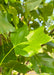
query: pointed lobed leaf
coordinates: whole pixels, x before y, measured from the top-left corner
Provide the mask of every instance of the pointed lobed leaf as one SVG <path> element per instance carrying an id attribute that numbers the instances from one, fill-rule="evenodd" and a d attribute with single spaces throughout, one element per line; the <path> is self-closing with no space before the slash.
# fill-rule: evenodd
<path id="1" fill-rule="evenodd" d="M 50 41 L 51 39 L 51 37 L 44 33 L 44 28 L 43 27 L 39 27 L 39 28 L 35 30 L 30 34 L 29 34 L 27 38 L 29 42 L 30 46 L 33 50 L 34 52 L 38 53 L 41 47 L 41 45 L 46 43 Z"/>

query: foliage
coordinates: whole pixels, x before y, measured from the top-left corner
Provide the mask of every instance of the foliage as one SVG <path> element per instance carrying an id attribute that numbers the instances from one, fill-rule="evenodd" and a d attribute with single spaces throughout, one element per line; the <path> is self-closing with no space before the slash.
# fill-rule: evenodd
<path id="1" fill-rule="evenodd" d="M 23 73 L 23 75 L 30 71 L 34 70 L 37 74 L 42 75 L 54 75 L 54 20 L 53 22 L 54 18 L 54 12 L 53 14 L 54 6 L 54 1 L 52 0 L 48 2 L 45 1 L 47 0 L 22 0 L 24 1 L 20 0 L 0 0 L 0 70 L 2 67 L 2 72 L 1 70 L 2 75 L 11 75 L 13 70 L 17 71 L 19 74 L 22 73 Z"/>

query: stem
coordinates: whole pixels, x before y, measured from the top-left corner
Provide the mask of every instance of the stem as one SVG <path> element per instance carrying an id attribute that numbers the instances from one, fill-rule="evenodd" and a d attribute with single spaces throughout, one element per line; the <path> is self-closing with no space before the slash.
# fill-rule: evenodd
<path id="1" fill-rule="evenodd" d="M 1 61 L 0 65 L 1 67 L 2 63 L 4 60 L 8 55 L 15 47 L 15 46 L 11 49 L 10 50 L 4 57 Z"/>
<path id="2" fill-rule="evenodd" d="M 18 44 L 12 47 L 9 51 L 3 58 L 1 61 L 0 66 L 1 66 L 5 58 L 10 54 L 13 49 L 19 45 L 24 44 L 28 44 L 24 42 L 19 44 Z"/>

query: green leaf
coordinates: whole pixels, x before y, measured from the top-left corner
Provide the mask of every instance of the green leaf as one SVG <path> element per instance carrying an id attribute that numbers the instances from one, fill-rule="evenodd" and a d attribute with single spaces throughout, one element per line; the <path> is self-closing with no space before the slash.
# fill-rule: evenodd
<path id="1" fill-rule="evenodd" d="M 13 42 L 13 45 L 16 45 L 23 42 L 27 41 L 26 37 L 28 33 L 28 29 L 27 25 L 24 25 L 24 26 L 17 30 L 17 31 L 13 33 L 12 32 L 10 36 L 11 40 L 12 44 Z"/>
<path id="2" fill-rule="evenodd" d="M 28 0 L 26 1 L 27 5 L 27 9 L 30 11 L 34 10 L 34 8 L 37 8 L 41 2 L 43 0 Z"/>
<path id="3" fill-rule="evenodd" d="M 17 45 L 19 46 L 15 47 L 15 53 L 16 55 L 20 55 L 28 57 L 29 56 L 28 53 L 30 51 L 27 51 L 23 48 L 25 48 L 29 45 L 27 44 L 23 44 L 21 45 Z"/>
<path id="4" fill-rule="evenodd" d="M 8 0 L 5 0 L 6 5 L 8 2 Z"/>
<path id="5" fill-rule="evenodd" d="M 0 63 L 1 61 L 4 57 L 9 51 L 12 47 L 12 45 L 10 41 L 7 45 L 7 42 L 5 40 L 2 46 L 0 46 Z M 6 63 L 10 61 L 11 60 L 16 60 L 16 56 L 15 55 L 14 50 L 10 52 L 8 56 L 7 54 L 7 56 L 3 62 Z"/>
<path id="6" fill-rule="evenodd" d="M 36 57 L 31 57 L 30 61 L 32 64 L 32 69 L 34 69 L 36 73 L 40 73 L 39 68 Z"/>
<path id="7" fill-rule="evenodd" d="M 32 67 L 37 73 L 37 70 L 41 71 L 42 74 L 43 72 L 46 73 L 51 73 L 49 72 L 54 73 L 53 69 L 54 71 L 54 58 L 51 58 L 48 54 L 42 53 L 39 54 L 35 55 L 32 57 L 31 58 L 30 62 L 32 63 Z M 39 68 L 36 67 L 37 65 L 38 67 Z M 35 65 L 36 65 L 36 66 L 35 67 Z"/>
<path id="8" fill-rule="evenodd" d="M 26 65 L 22 64 L 17 61 L 11 61 L 5 64 L 3 64 L 3 67 L 8 67 L 9 69 L 13 68 L 13 70 L 15 70 L 19 72 L 20 73 L 24 73 L 24 74 L 28 72 L 30 70 Z"/>
<path id="9" fill-rule="evenodd" d="M 35 11 L 37 10 L 34 10 L 30 12 L 31 16 L 35 18 L 33 19 L 39 18 L 39 16 L 37 12 Z"/>
<path id="10" fill-rule="evenodd" d="M 17 28 L 17 24 L 19 23 L 19 19 L 17 15 L 18 14 L 16 9 L 14 8 L 16 7 L 10 6 L 9 5 L 8 13 L 12 15 L 13 17 L 13 22 L 16 28 Z"/>
<path id="11" fill-rule="evenodd" d="M 25 48 L 28 44 L 25 43 L 25 44 L 22 42 L 26 42 L 28 40 L 25 38 L 28 33 L 28 27 L 26 25 L 22 27 L 15 32 L 10 34 L 12 35 L 10 37 L 14 47 L 15 46 L 16 46 L 15 49 L 15 54 L 17 55 L 18 54 L 23 55 L 28 53 L 22 48 Z M 23 43 L 23 44 L 20 45 L 20 43 Z M 19 44 L 18 46 L 15 45 Z"/>
<path id="12" fill-rule="evenodd" d="M 12 32 L 16 29 L 8 22 L 7 17 L 6 15 L 4 18 L 4 16 L 0 14 L 0 34 L 3 33 L 1 34 Z"/>
<path id="13" fill-rule="evenodd" d="M 45 45 L 47 45 L 54 48 L 54 43 L 53 42 L 49 42 Z"/>
<path id="14" fill-rule="evenodd" d="M 51 39 L 51 37 L 44 33 L 44 28 L 42 27 L 40 27 L 38 28 L 28 35 L 27 38 L 29 42 L 30 47 L 32 48 L 35 53 L 38 53 L 40 51 L 41 45 L 46 43 L 50 41 Z"/>
<path id="15" fill-rule="evenodd" d="M 15 7 L 11 6 L 9 6 L 8 13 L 9 13 L 16 16 L 17 14 L 17 9 L 16 11 Z"/>
<path id="16" fill-rule="evenodd" d="M 24 74 L 28 72 L 29 70 L 29 73 L 32 69 L 34 73 L 34 71 L 40 75 L 47 75 L 49 72 L 49 75 L 54 75 L 54 52 L 53 54 L 54 50 L 54 24 L 53 26 L 54 22 L 54 11 L 53 13 L 54 5 L 54 1 L 52 0 L 48 2 L 45 1 L 47 0 L 22 0 L 24 1 L 20 0 L 0 0 L 0 35 L 1 33 L 0 38 L 0 66 L 2 69 L 2 75 L 11 75 L 12 70 L 15 70 L 19 72 Z M 42 25 L 42 27 L 39 26 Z M 52 33 L 50 32 L 53 31 Z M 43 27 L 44 26 L 46 27 Z"/>
<path id="17" fill-rule="evenodd" d="M 5 69 L 7 67 L 3 68 L 3 72 L 2 75 L 11 75 L 12 73 L 12 68 L 8 71 L 9 70 Z"/>
<path id="18" fill-rule="evenodd" d="M 51 16 L 53 12 L 53 5 L 52 4 L 49 4 L 45 5 L 43 7 L 39 8 L 39 11 L 41 15 L 44 19 L 46 21 L 48 18 L 48 16 Z M 51 9 L 51 10 L 50 11 L 50 9 Z"/>

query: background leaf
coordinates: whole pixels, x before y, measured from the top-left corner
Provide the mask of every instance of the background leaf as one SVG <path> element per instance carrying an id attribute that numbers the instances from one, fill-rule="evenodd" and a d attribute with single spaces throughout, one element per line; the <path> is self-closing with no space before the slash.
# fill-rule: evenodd
<path id="1" fill-rule="evenodd" d="M 4 16 L 0 14 L 0 33 L 3 33 L 1 34 L 6 33 L 13 32 L 15 28 L 8 22 L 7 17 L 6 15 L 4 18 Z"/>

